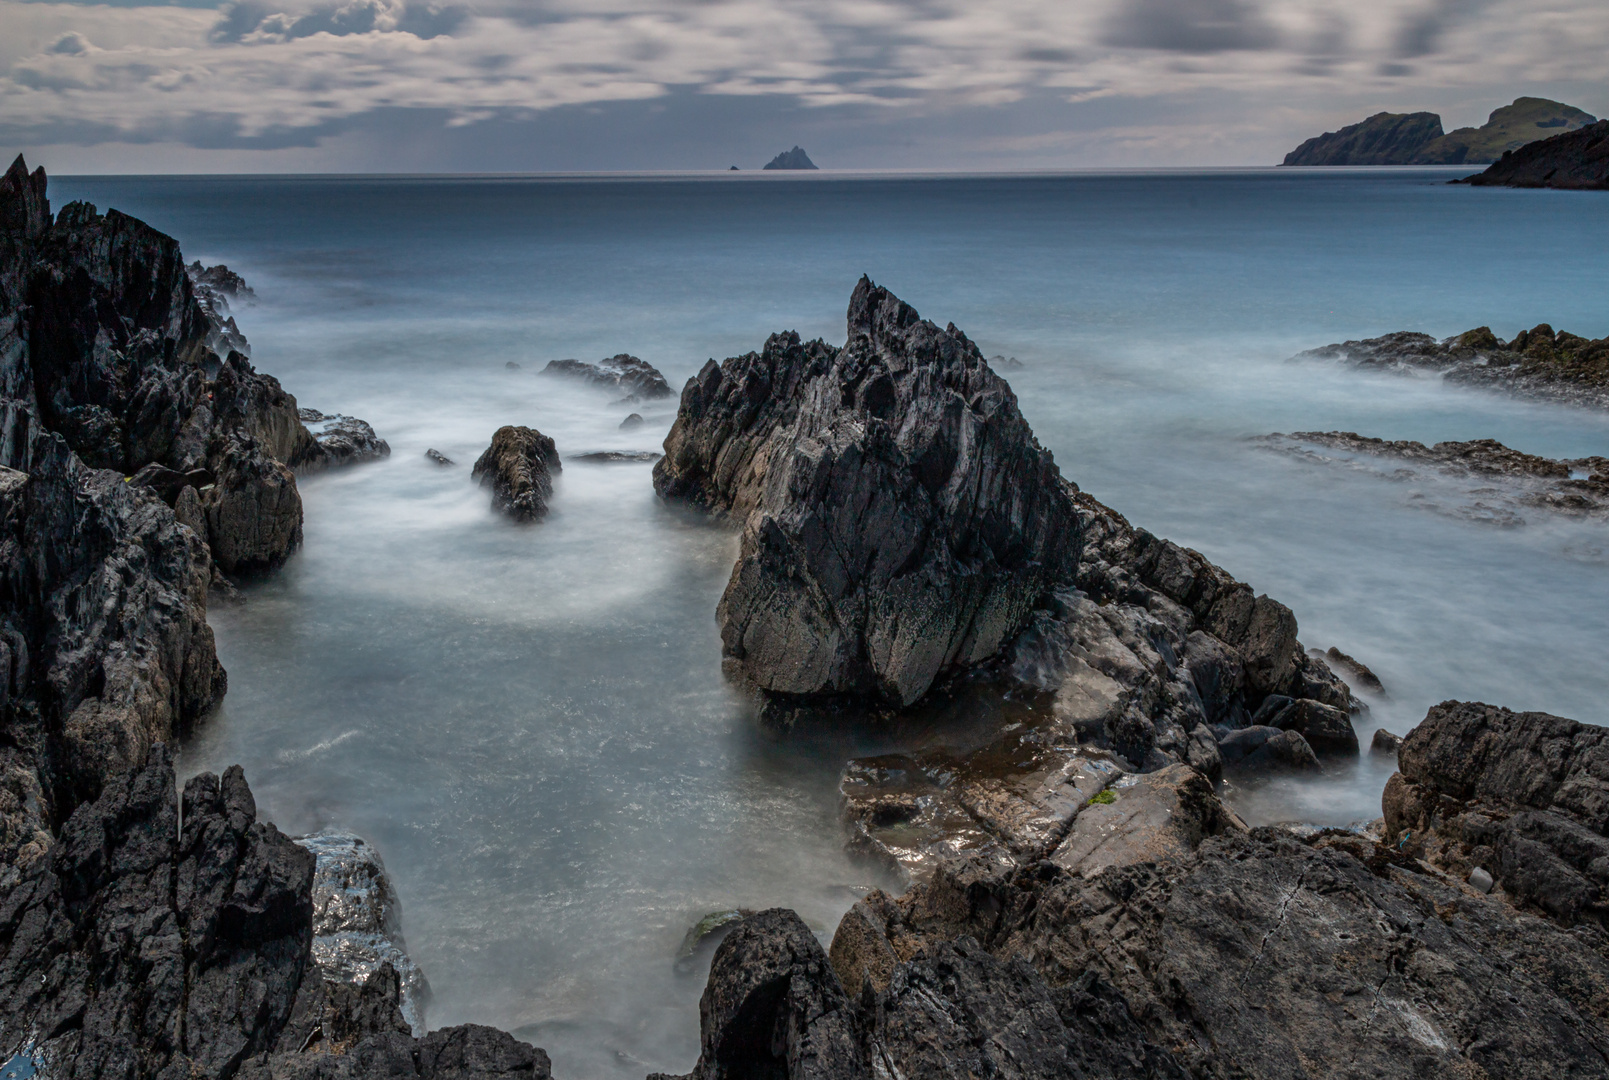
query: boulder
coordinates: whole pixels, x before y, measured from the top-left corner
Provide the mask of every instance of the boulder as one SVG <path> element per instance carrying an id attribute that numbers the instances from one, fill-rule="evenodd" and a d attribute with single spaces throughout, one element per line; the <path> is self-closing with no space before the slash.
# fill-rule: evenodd
<path id="1" fill-rule="evenodd" d="M 851 1005 L 819 942 L 793 911 L 772 908 L 743 921 L 729 934 L 716 951 L 706 989 L 700 1001 L 701 1053 L 692 1075 L 696 1080 L 738 1080 L 743 1077 L 782 1076 L 804 1080 L 836 1080 L 867 1075 Z"/>
<path id="2" fill-rule="evenodd" d="M 1490 705 L 1449 701 L 1431 708 L 1425 719 L 1403 740 L 1398 753 L 1399 771 L 1389 779 L 1383 799 L 1387 839 L 1460 877 L 1481 866 L 1491 874 L 1504 897 L 1572 927 L 1583 922 L 1602 923 L 1609 914 L 1609 730 L 1544 713 L 1517 713 Z"/>
<path id="3" fill-rule="evenodd" d="M 593 364 L 574 359 L 563 359 L 549 362 L 540 374 L 547 376 L 570 378 L 586 384 L 613 391 L 624 395 L 621 401 L 634 403 L 639 401 L 661 399 L 673 396 L 673 392 L 661 373 L 646 361 L 628 354 L 618 354 Z"/>
<path id="4" fill-rule="evenodd" d="M 538 521 L 547 515 L 547 503 L 553 494 L 552 474 L 560 471 L 560 460 L 553 440 L 530 427 L 504 426 L 495 432 L 490 446 L 475 463 L 471 476 L 482 485 L 492 489 L 492 508 L 520 522 Z"/>
<path id="5" fill-rule="evenodd" d="M 1384 756 L 1396 757 L 1399 753 L 1402 742 L 1402 737 L 1388 731 L 1384 727 L 1376 730 L 1371 738 L 1370 750 L 1372 754 L 1376 754 Z"/>
<path id="6" fill-rule="evenodd" d="M 1023 626 L 1044 589 L 1076 568 L 1080 531 L 1065 482 L 1022 418 L 1011 390 L 960 331 L 924 321 L 909 306 L 863 277 L 850 301 L 847 342 L 840 350 L 790 334 L 772 335 L 762 352 L 708 364 L 687 386 L 654 479 L 657 492 L 727 515 L 743 526 L 739 559 L 717 611 L 728 674 L 766 694 L 808 699 L 839 694 L 909 706 L 944 673 L 968 669 L 996 654 Z"/>
<path id="7" fill-rule="evenodd" d="M 1312 700 L 1302 699 L 1291 702 L 1266 719 L 1268 726 L 1300 733 L 1315 752 L 1323 755 L 1356 757 L 1359 753 L 1359 741 L 1347 712 Z"/>
<path id="8" fill-rule="evenodd" d="M 1226 767 L 1232 771 L 1251 772 L 1284 771 L 1321 772 L 1322 768 L 1313 750 L 1299 732 L 1265 725 L 1254 725 L 1227 732 L 1217 745 Z"/>
<path id="9" fill-rule="evenodd" d="M 455 462 L 440 452 L 432 448 L 428 448 L 425 452 L 425 457 L 439 466 L 453 466 Z"/>

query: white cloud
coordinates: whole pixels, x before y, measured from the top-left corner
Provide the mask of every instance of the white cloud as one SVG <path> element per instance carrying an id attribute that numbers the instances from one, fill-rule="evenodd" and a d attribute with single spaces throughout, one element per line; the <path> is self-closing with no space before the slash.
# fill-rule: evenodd
<path id="1" fill-rule="evenodd" d="M 1603 84 L 1603 56 L 1609 53 L 1609 7 L 1591 0 L 1364 0 L 1344 6 L 1309 0 L 992 0 L 599 0 L 449 2 L 412 0 L 243 0 L 220 11 L 162 6 L 120 7 L 0 0 L 0 133 L 34 143 L 166 141 L 214 146 L 303 144 L 379 110 L 434 110 L 458 128 L 569 106 L 652 99 L 670 93 L 769 98 L 890 116 L 939 116 L 947 110 L 997 107 L 1049 95 L 1070 103 L 1227 93 L 1276 108 L 1295 97 L 1407 107 L 1413 95 L 1537 81 Z M 1133 125 L 1136 146 L 1168 126 L 1142 120 Z"/>

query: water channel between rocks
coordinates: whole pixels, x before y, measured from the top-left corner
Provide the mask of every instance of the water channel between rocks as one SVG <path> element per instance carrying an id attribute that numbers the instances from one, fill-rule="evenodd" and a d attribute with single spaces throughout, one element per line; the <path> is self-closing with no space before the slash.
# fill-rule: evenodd
<path id="1" fill-rule="evenodd" d="M 59 193 L 132 212 L 181 238 L 187 255 L 241 270 L 261 299 L 234 310 L 259 365 L 307 406 L 364 416 L 393 446 L 389 461 L 303 478 L 307 543 L 284 570 L 211 612 L 231 689 L 222 711 L 182 750 L 185 773 L 243 763 L 264 815 L 292 833 L 345 827 L 375 843 L 396 880 L 408 943 L 434 988 L 431 1027 L 472 1020 L 506 1027 L 549 1049 L 560 1077 L 631 1076 L 693 1064 L 703 969 L 678 975 L 671 964 L 686 927 L 713 909 L 789 905 L 824 935 L 878 874 L 844 855 L 836 813 L 836 779 L 850 755 L 975 738 L 963 723 L 773 739 L 721 679 L 714 611 L 737 548 L 730 531 L 655 500 L 646 463 L 565 464 L 547 522 L 524 529 L 494 518 L 468 470 L 499 424 L 528 423 L 555 437 L 562 455 L 657 448 L 674 417 L 674 400 L 630 405 L 534 374 L 550 359 L 634 353 L 658 365 L 677 388 L 707 359 L 759 347 L 768 332 L 792 328 L 839 343 L 849 291 L 862 271 L 1021 366 L 1005 369 L 1028 419 L 1067 475 L 1140 525 L 1196 549 L 1297 612 L 1304 644 L 1355 654 L 1386 683 L 1357 727 L 1406 732 L 1436 700 L 1468 697 L 1606 722 L 1609 544 L 1604 524 L 1531 514 L 1520 528 L 1487 528 L 1425 509 L 1465 495 L 1456 483 L 1426 475 L 1402 483 L 1267 452 L 1249 438 L 1272 431 L 1347 429 L 1393 439 L 1495 438 L 1532 453 L 1575 457 L 1609 452 L 1609 418 L 1448 388 L 1433 381 L 1285 362 L 1301 348 L 1401 328 L 1449 334 L 1488 322 L 1504 337 L 1542 320 L 1593 337 L 1609 332 L 1594 286 L 1609 267 L 1609 204 L 1541 193 L 1450 190 L 1436 171 L 1344 177 L 1258 173 L 790 182 L 62 178 Z M 1364 756 L 1355 767 L 1228 793 L 1249 820 L 1341 824 L 1375 816 L 1390 763 Z M 449 469 L 424 459 L 427 446 L 457 460 Z M 618 430 L 630 410 L 647 424 Z"/>

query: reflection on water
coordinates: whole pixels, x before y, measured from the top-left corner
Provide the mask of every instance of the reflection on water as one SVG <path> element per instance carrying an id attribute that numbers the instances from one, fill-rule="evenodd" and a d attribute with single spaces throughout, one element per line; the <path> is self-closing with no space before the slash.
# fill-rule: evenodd
<path id="1" fill-rule="evenodd" d="M 1408 379 L 1284 361 L 1301 348 L 1403 328 L 1447 334 L 1488 322 L 1503 336 L 1542 320 L 1592 337 L 1609 333 L 1595 283 L 1609 270 L 1609 203 L 1557 193 L 1448 189 L 1444 173 L 1409 171 L 1348 176 L 1277 173 L 810 182 L 64 178 L 59 193 L 138 213 L 181 238 L 188 256 L 230 263 L 263 299 L 235 312 L 259 363 L 309 406 L 368 418 L 395 451 L 388 461 L 304 479 L 306 546 L 285 569 L 211 615 L 232 686 L 224 710 L 183 753 L 188 771 L 244 763 L 263 813 L 291 832 L 342 826 L 374 841 L 397 881 L 407 938 L 436 993 L 430 1023 L 485 1022 L 517 1030 L 550 1050 L 560 1077 L 636 1076 L 693 1065 L 703 970 L 677 976 L 672 964 L 687 928 L 709 911 L 789 905 L 824 934 L 876 873 L 841 853 L 834 787 L 846 757 L 919 743 L 967 748 L 977 733 L 973 702 L 893 732 L 830 730 L 769 737 L 721 679 L 713 612 L 736 551 L 730 532 L 654 500 L 646 463 L 566 464 L 547 521 L 522 529 L 495 517 L 467 473 L 499 424 L 528 423 L 555 437 L 562 454 L 655 450 L 674 418 L 675 401 L 628 406 L 534 373 L 550 359 L 637 353 L 679 385 L 708 359 L 759 347 L 768 332 L 790 328 L 840 341 L 846 297 L 862 272 L 1025 367 L 1007 373 L 1036 432 L 1071 478 L 1142 526 L 1192 547 L 1296 610 L 1307 646 L 1337 646 L 1375 669 L 1387 688 L 1358 726 L 1364 746 L 1376 725 L 1403 734 L 1442 698 L 1475 698 L 1605 722 L 1609 581 L 1603 526 L 1557 518 L 1501 531 L 1417 510 L 1399 484 L 1267 454 L 1247 440 L 1274 431 L 1341 429 L 1427 442 L 1488 436 L 1549 457 L 1606 452 L 1609 420 Z M 1248 818 L 1340 824 L 1375 816 L 1389 764 L 1367 756 L 1322 778 L 1237 788 L 1233 799 Z M 445 469 L 422 457 L 430 446 L 459 462 Z M 648 423 L 619 431 L 629 410 Z"/>

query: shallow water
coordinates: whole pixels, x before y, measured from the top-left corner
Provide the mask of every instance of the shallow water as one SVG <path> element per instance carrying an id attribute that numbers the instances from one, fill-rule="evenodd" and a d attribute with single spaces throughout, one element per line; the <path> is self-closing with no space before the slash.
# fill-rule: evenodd
<path id="1" fill-rule="evenodd" d="M 527 422 L 556 437 L 561 453 L 656 448 L 674 417 L 673 401 L 634 406 L 649 423 L 626 433 L 610 396 L 536 377 L 548 359 L 636 353 L 680 386 L 705 360 L 759 347 L 768 332 L 791 328 L 840 342 L 848 293 L 861 272 L 1024 367 L 1007 373 L 1035 430 L 1069 476 L 1146 528 L 1191 546 L 1295 609 L 1306 645 L 1336 645 L 1372 666 L 1388 688 L 1358 728 L 1406 731 L 1439 699 L 1474 698 L 1605 722 L 1609 617 L 1607 527 L 1533 514 L 1520 529 L 1485 528 L 1420 509 L 1436 480 L 1401 485 L 1264 451 L 1247 440 L 1270 431 L 1342 429 L 1424 441 L 1487 437 L 1552 457 L 1609 453 L 1609 418 L 1395 376 L 1285 361 L 1301 348 L 1403 328 L 1448 335 L 1487 322 L 1503 337 L 1542 320 L 1594 337 L 1608 334 L 1609 200 L 1593 194 L 1450 189 L 1445 171 L 1243 172 L 964 178 L 773 177 L 469 179 L 57 178 L 52 195 L 115 205 L 179 236 L 189 257 L 229 263 L 257 288 L 259 303 L 235 310 L 257 361 L 309 406 L 368 418 L 395 450 L 386 462 L 303 479 L 307 545 L 282 572 L 211 614 L 232 688 L 222 713 L 183 752 L 186 771 L 244 763 L 263 812 L 291 832 L 345 826 L 377 844 L 399 887 L 409 947 L 435 987 L 432 1027 L 471 1020 L 516 1029 L 550 1051 L 560 1077 L 631 1076 L 692 1066 L 703 971 L 677 977 L 671 963 L 686 927 L 712 909 L 789 905 L 823 934 L 875 875 L 841 854 L 834 786 L 844 757 L 897 742 L 868 731 L 781 742 L 756 732 L 750 707 L 723 686 L 713 612 L 736 548 L 728 532 L 654 500 L 646 464 L 567 465 L 546 523 L 521 529 L 494 518 L 467 471 L 498 424 Z M 1324 778 L 1231 793 L 1248 818 L 1340 824 L 1377 815 L 1388 764 L 1367 758 Z M 426 446 L 457 459 L 450 470 L 423 459 Z"/>

